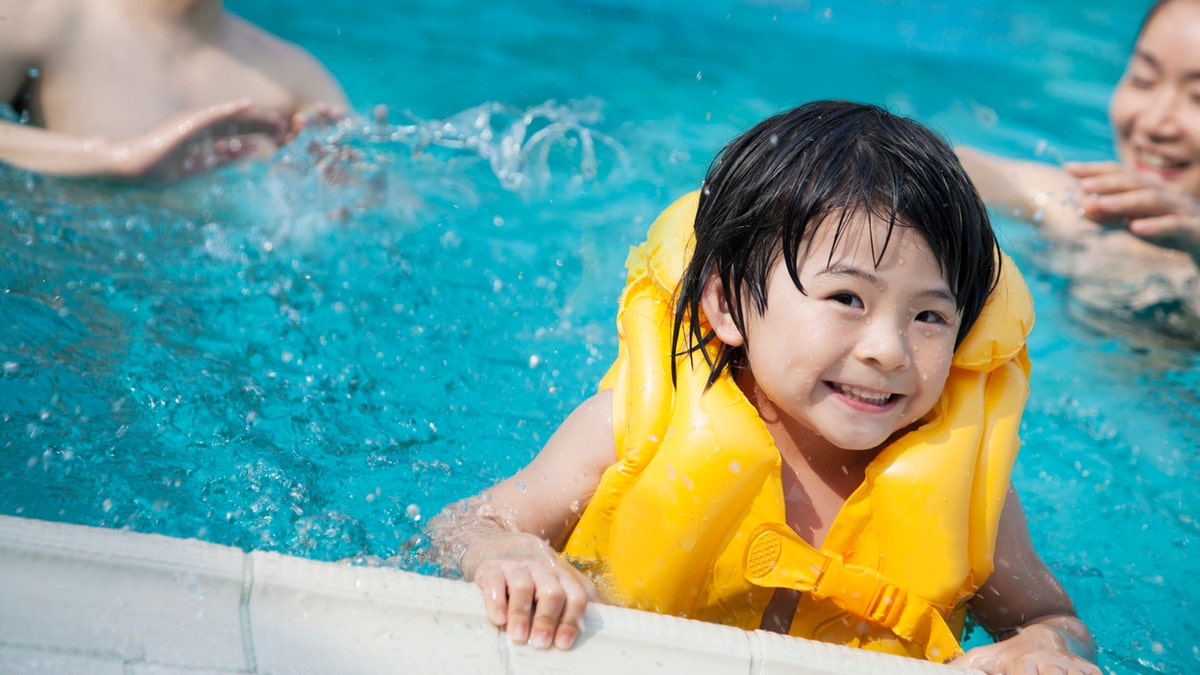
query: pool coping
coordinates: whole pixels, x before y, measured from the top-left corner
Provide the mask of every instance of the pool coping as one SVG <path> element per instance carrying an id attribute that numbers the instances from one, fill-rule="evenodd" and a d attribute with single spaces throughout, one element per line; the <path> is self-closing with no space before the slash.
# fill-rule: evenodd
<path id="1" fill-rule="evenodd" d="M 255 552 L 194 540 L 0 515 L 0 661 L 6 672 L 144 675 L 255 673 L 474 673 L 496 675 L 655 673 L 693 675 L 740 673 L 752 675 L 854 675 L 876 673 L 947 675 L 974 671 L 757 631 L 750 631 L 616 607 L 590 605 L 579 643 L 571 651 L 543 650 L 514 645 L 485 618 L 480 591 L 472 584 L 392 569 L 321 562 L 269 552 Z"/>

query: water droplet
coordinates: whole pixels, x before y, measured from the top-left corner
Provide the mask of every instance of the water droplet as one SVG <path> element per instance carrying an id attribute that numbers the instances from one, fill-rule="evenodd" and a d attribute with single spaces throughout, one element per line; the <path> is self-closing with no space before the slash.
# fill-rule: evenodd
<path id="1" fill-rule="evenodd" d="M 995 110 L 989 107 L 977 104 L 974 104 L 974 115 L 977 122 L 980 126 L 986 129 L 994 128 L 998 123 L 998 115 Z"/>

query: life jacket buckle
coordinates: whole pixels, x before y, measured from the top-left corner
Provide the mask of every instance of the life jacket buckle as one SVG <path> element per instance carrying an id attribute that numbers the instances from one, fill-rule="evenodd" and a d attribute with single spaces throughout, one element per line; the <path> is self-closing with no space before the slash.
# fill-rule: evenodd
<path id="1" fill-rule="evenodd" d="M 872 619 L 889 628 L 895 628 L 904 612 L 908 594 L 906 590 L 886 582 L 881 584 L 873 600 L 869 615 Z"/>
<path id="2" fill-rule="evenodd" d="M 746 556 L 746 577 L 757 584 L 788 587 L 823 598 L 830 598 L 855 615 L 872 620 L 890 628 L 895 627 L 901 619 L 908 601 L 907 590 L 888 581 L 877 572 L 868 568 L 844 563 L 840 555 L 818 551 L 803 541 L 782 524 L 760 526 L 751 537 Z"/>

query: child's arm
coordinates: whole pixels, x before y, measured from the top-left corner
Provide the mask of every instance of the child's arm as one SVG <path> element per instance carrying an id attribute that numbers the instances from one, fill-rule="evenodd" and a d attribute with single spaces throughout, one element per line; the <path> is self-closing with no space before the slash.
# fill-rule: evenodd
<path id="1" fill-rule="evenodd" d="M 587 601 L 600 599 L 592 582 L 558 554 L 594 492 L 604 470 L 617 461 L 611 423 L 611 392 L 605 389 L 584 402 L 562 424 L 535 459 L 518 473 L 478 496 L 450 506 L 429 523 L 430 536 L 450 567 L 457 567 L 465 579 L 471 579 L 483 589 L 485 607 L 491 622 L 506 629 L 514 643 L 530 642 L 535 646 L 569 648 L 577 638 Z"/>
<path id="2" fill-rule="evenodd" d="M 1094 663 L 1095 649 L 1091 633 L 1076 616 L 1073 604 L 1062 587 L 1034 550 L 1030 540 L 1024 514 L 1015 490 L 1010 486 L 1001 517 L 994 556 L 995 571 L 971 601 L 971 611 L 977 622 L 1000 641 L 995 644 L 978 647 L 954 661 L 954 665 L 979 669 L 989 673 L 1074 673 L 1100 675 L 1101 671 Z"/>

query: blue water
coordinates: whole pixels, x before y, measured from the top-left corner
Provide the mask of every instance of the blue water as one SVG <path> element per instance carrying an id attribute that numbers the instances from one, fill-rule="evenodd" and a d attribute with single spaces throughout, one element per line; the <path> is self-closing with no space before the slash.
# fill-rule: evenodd
<path id="1" fill-rule="evenodd" d="M 55 181 L 0 168 L 0 513 L 181 536 L 326 560 L 357 559 L 414 568 L 422 523 L 445 504 L 487 486 L 527 462 L 565 414 L 587 395 L 615 353 L 614 312 L 626 252 L 662 207 L 698 184 L 719 145 L 772 112 L 815 98 L 842 97 L 882 104 L 932 125 L 952 140 L 1025 157 L 1107 158 L 1106 100 L 1147 2 L 943 1 L 938 0 L 477 2 L 457 0 L 387 3 L 228 0 L 230 9 L 312 50 L 341 79 L 360 118 L 337 128 L 311 131 L 266 165 L 236 167 L 168 189 Z M 1038 240 L 1025 224 L 999 221 L 1002 239 L 1026 270 L 1039 313 L 1032 341 L 1033 385 L 1016 475 L 1035 543 L 1097 635 L 1103 668 L 1112 673 L 1180 673 L 1200 670 L 1197 612 L 1200 356 L 1147 337 L 1097 330 L 1071 318 L 1064 280 L 1037 268 Z M 374 126 L 363 120 L 377 103 L 391 108 L 390 125 Z"/>

